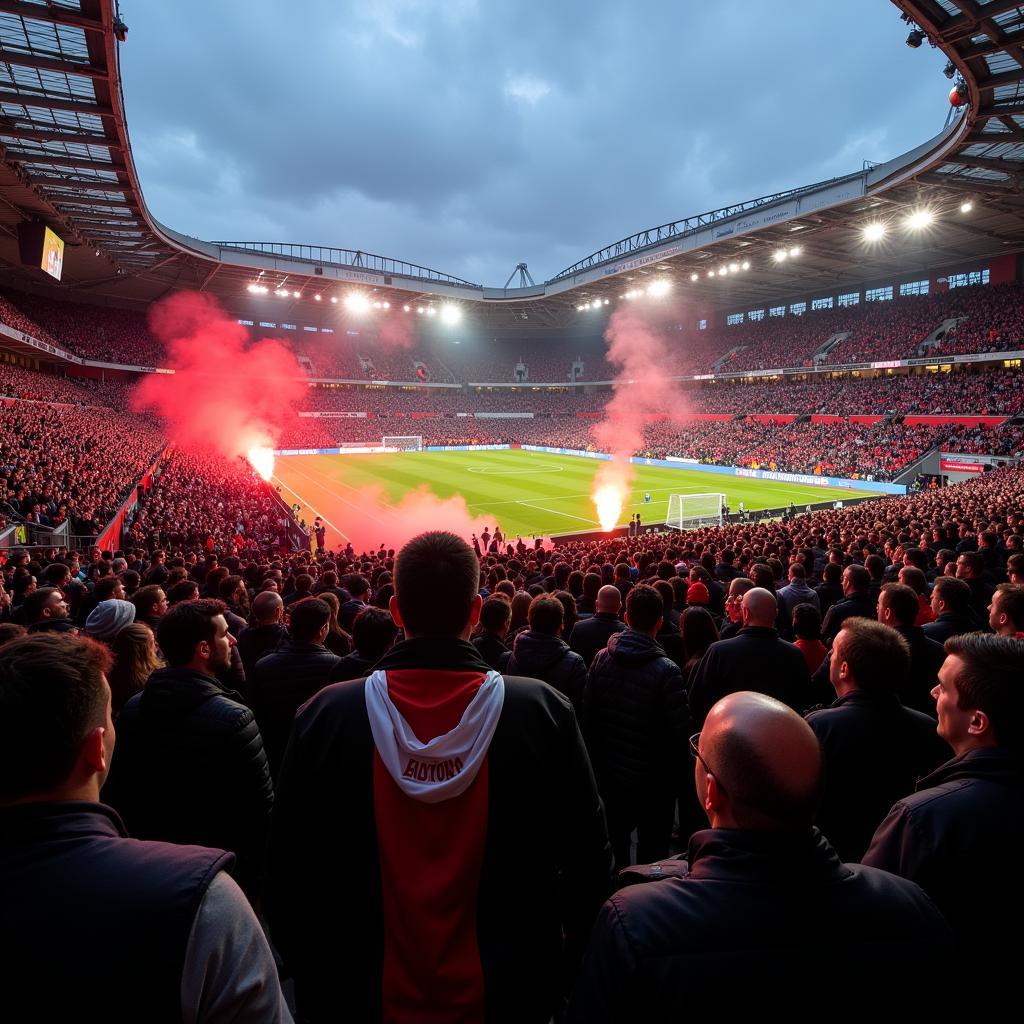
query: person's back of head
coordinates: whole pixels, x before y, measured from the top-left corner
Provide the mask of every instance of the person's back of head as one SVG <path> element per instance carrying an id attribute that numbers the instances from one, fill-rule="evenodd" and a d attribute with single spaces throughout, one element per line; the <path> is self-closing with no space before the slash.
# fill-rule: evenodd
<path id="1" fill-rule="evenodd" d="M 713 828 L 731 828 L 761 831 L 809 831 L 816 815 L 822 792 L 822 756 L 819 742 L 810 727 L 797 713 L 775 699 L 759 693 L 739 692 L 727 696 L 713 706 L 696 741 L 698 755 L 694 773 L 698 798 Z"/>
<path id="2" fill-rule="evenodd" d="M 928 568 L 928 559 L 926 553 L 921 548 L 915 547 L 910 547 L 905 550 L 904 555 L 904 562 L 907 567 L 913 567 L 923 572 Z"/>
<path id="3" fill-rule="evenodd" d="M 392 616 L 408 637 L 465 638 L 478 620 L 482 601 L 479 595 L 479 562 L 471 546 L 451 532 L 434 531 L 419 535 L 405 545 L 397 555 L 394 571 L 395 594 L 391 601 Z"/>
<path id="4" fill-rule="evenodd" d="M 884 584 L 881 590 L 878 607 L 878 620 L 894 628 L 909 628 L 914 625 L 920 610 L 918 595 L 910 586 L 898 583 Z"/>
<path id="5" fill-rule="evenodd" d="M 662 579 L 657 579 L 651 584 L 658 592 L 662 599 L 664 609 L 672 609 L 675 599 L 675 593 L 671 584 L 668 580 Z"/>
<path id="6" fill-rule="evenodd" d="M 900 583 L 912 589 L 918 596 L 926 594 L 927 590 L 927 579 L 924 571 L 918 567 L 912 566 L 905 566 L 899 570 L 898 578 Z"/>
<path id="7" fill-rule="evenodd" d="M 280 622 L 282 618 L 284 607 L 282 597 L 275 591 L 263 591 L 254 598 L 252 605 L 252 613 L 256 623 L 260 625 L 268 625 Z"/>
<path id="8" fill-rule="evenodd" d="M 146 623 L 133 622 L 120 630 L 110 644 L 115 660 L 114 667 L 108 674 L 108 680 L 111 688 L 113 713 L 117 714 L 124 705 L 133 695 L 141 690 L 153 671 L 161 666 L 156 653 L 154 633 Z"/>
<path id="9" fill-rule="evenodd" d="M 939 722 L 938 732 L 959 754 L 976 747 L 999 747 L 1021 754 L 1024 750 L 1024 646 L 1019 639 L 982 633 L 969 633 L 950 638 L 945 643 L 946 659 L 939 673 L 940 684 L 932 692 L 936 697 Z"/>
<path id="10" fill-rule="evenodd" d="M 541 595 L 534 598 L 529 609 L 528 620 L 531 631 L 551 636 L 557 636 L 562 632 L 564 617 L 564 605 L 552 595 Z"/>
<path id="11" fill-rule="evenodd" d="M 908 674 L 910 666 L 910 650 L 907 641 L 894 628 L 866 618 L 854 617 L 845 620 L 842 628 L 834 641 L 830 666 L 830 680 L 839 696 L 854 689 L 877 694 L 894 693 Z"/>
<path id="12" fill-rule="evenodd" d="M 621 609 L 622 601 L 621 593 L 619 589 L 613 585 L 606 585 L 599 588 L 596 600 L 596 608 L 598 613 L 610 614 L 618 616 Z"/>
<path id="13" fill-rule="evenodd" d="M 173 584 L 166 592 L 168 602 L 172 607 L 182 603 L 192 602 L 198 599 L 199 589 L 195 581 L 188 579 L 183 579 Z"/>
<path id="14" fill-rule="evenodd" d="M 63 563 L 54 563 L 47 566 L 43 572 L 40 580 L 40 584 L 45 587 L 55 587 L 60 588 L 70 577 L 70 573 L 68 567 Z"/>
<path id="15" fill-rule="evenodd" d="M 614 568 L 614 577 L 616 581 L 628 581 L 630 578 L 630 568 L 628 563 L 624 562 L 618 562 Z"/>
<path id="16" fill-rule="evenodd" d="M 218 634 L 218 616 L 223 623 L 224 604 L 218 600 L 196 600 L 182 602 L 173 606 L 160 621 L 157 630 L 157 638 L 160 649 L 169 667 L 174 668 L 186 667 L 199 660 L 209 662 L 211 658 L 211 651 Z M 214 656 L 212 670 L 220 666 Z"/>
<path id="17" fill-rule="evenodd" d="M 291 605 L 290 611 L 289 626 L 293 642 L 298 645 L 306 645 L 323 642 L 330 620 L 331 610 L 329 605 L 319 597 L 308 597 L 300 600 Z"/>
<path id="18" fill-rule="evenodd" d="M 602 586 L 602 582 L 600 574 L 593 572 L 587 572 L 584 576 L 582 594 L 590 602 L 596 604 L 599 592 Z"/>
<path id="19" fill-rule="evenodd" d="M 719 639 L 719 633 L 712 616 L 706 608 L 698 606 L 685 608 L 680 618 L 680 632 L 683 640 L 684 656 L 687 662 L 700 658 L 712 644 Z"/>
<path id="20" fill-rule="evenodd" d="M 774 592 L 775 582 L 774 574 L 769 566 L 763 563 L 755 563 L 750 570 L 750 577 L 756 589 L 763 589 L 770 593 Z"/>
<path id="21" fill-rule="evenodd" d="M 964 579 L 976 579 L 983 577 L 985 566 L 983 557 L 978 551 L 964 551 L 957 558 L 957 577 Z"/>
<path id="22" fill-rule="evenodd" d="M 824 583 L 837 584 L 841 581 L 843 569 L 841 564 L 836 562 L 828 562 L 825 566 L 822 572 L 822 579 Z"/>
<path id="23" fill-rule="evenodd" d="M 110 695 L 105 676 L 113 663 L 108 649 L 94 641 L 65 633 L 19 637 L 0 647 L 0 719 L 12 725 L 0 750 L 0 804 L 57 800 L 98 800 L 99 790 L 108 769 L 114 738 L 110 717 Z"/>
<path id="24" fill-rule="evenodd" d="M 363 601 L 367 599 L 370 593 L 370 583 L 365 577 L 357 573 L 351 575 L 346 578 L 344 586 L 354 600 L 358 600 Z"/>
<path id="25" fill-rule="evenodd" d="M 742 600 L 742 620 L 745 627 L 755 627 L 766 628 L 775 626 L 778 609 L 778 603 L 773 593 L 766 589 L 759 587 L 755 587 L 745 593 Z"/>
<path id="26" fill-rule="evenodd" d="M 665 610 L 661 595 L 653 587 L 646 585 L 639 585 L 632 588 L 627 595 L 626 602 L 625 621 L 632 630 L 653 636 L 660 630 Z"/>
<path id="27" fill-rule="evenodd" d="M 871 580 L 877 581 L 883 578 L 886 565 L 885 560 L 880 556 L 876 554 L 870 554 L 865 560 L 864 565 L 868 572 Z"/>
<path id="28" fill-rule="evenodd" d="M 871 576 L 867 569 L 860 565 L 852 564 L 844 569 L 843 573 L 844 585 L 844 589 L 851 593 L 859 593 L 866 592 L 870 584 Z"/>
<path id="29" fill-rule="evenodd" d="M 793 563 L 789 568 L 789 577 L 790 581 L 796 581 L 805 582 L 807 574 L 805 567 L 799 563 Z"/>
<path id="30" fill-rule="evenodd" d="M 358 613 L 354 620 L 352 628 L 352 636 L 355 649 L 358 654 L 375 664 L 394 644 L 398 633 L 398 628 L 389 611 L 372 606 L 367 606 Z M 503 604 L 510 610 L 506 602 L 498 602 Z"/>
<path id="31" fill-rule="evenodd" d="M 1014 636 L 1024 631 L 1024 584 L 1001 583 L 997 586 L 992 599 L 989 624 L 995 633 L 1002 635 Z"/>
<path id="32" fill-rule="evenodd" d="M 484 631 L 495 634 L 502 637 L 507 633 L 512 613 L 511 602 L 503 592 L 489 597 L 483 604 L 481 610 L 480 625 Z"/>
<path id="33" fill-rule="evenodd" d="M 943 613 L 962 615 L 967 613 L 971 600 L 971 589 L 964 580 L 949 576 L 937 577 L 933 586 L 933 594 L 944 606 Z"/>
<path id="34" fill-rule="evenodd" d="M 94 596 L 97 602 L 104 602 L 112 599 L 120 593 L 123 594 L 123 585 L 120 579 L 116 576 L 110 575 L 99 580 L 94 587 Z"/>
<path id="35" fill-rule="evenodd" d="M 821 631 L 822 621 L 819 609 L 810 603 L 802 603 L 795 606 L 792 613 L 792 626 L 794 635 L 798 639 L 810 642 L 821 640 Z"/>

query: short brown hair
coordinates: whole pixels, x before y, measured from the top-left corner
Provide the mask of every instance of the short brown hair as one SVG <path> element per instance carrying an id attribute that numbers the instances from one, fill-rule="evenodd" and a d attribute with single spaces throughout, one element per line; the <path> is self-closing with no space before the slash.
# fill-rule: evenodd
<path id="1" fill-rule="evenodd" d="M 539 595 L 532 600 L 528 614 L 528 621 L 531 629 L 546 634 L 554 636 L 561 632 L 564 619 L 565 610 L 561 601 L 551 595 Z"/>
<path id="2" fill-rule="evenodd" d="M 996 588 L 994 597 L 999 596 L 999 605 L 1000 611 L 1006 614 L 1017 630 L 1024 630 L 1024 585 L 1007 583 L 1000 583 Z"/>
<path id="3" fill-rule="evenodd" d="M 467 627 L 479 584 L 479 562 L 472 548 L 461 538 L 449 532 L 434 531 L 422 534 L 407 543 L 399 552 L 395 562 L 394 577 L 395 595 L 403 624 L 409 636 L 456 637 Z"/>
<path id="4" fill-rule="evenodd" d="M 981 710 L 989 719 L 994 737 L 1000 746 L 1019 751 L 1024 747 L 1024 687 L 1020 684 L 1024 676 L 1024 643 L 1013 638 L 983 633 L 969 633 L 949 638 L 945 643 L 946 654 L 960 657 L 964 667 L 956 681 L 957 705 L 961 710 Z"/>
<path id="5" fill-rule="evenodd" d="M 895 692 L 900 682 L 910 671 L 910 645 L 897 631 L 886 625 L 866 618 L 853 617 L 844 620 L 840 634 L 843 638 L 842 651 L 844 661 L 849 665 L 854 681 L 859 689 L 872 692 Z"/>
<path id="6" fill-rule="evenodd" d="M 0 647 L 0 719 L 13 724 L 0 747 L 0 800 L 9 801 L 47 792 L 65 782 L 74 767 L 82 741 L 90 730 L 105 723 L 107 695 L 102 676 L 111 669 L 112 659 L 107 647 L 93 640 L 68 634 L 49 633 L 29 635 L 15 639 Z"/>
<path id="7" fill-rule="evenodd" d="M 914 625 L 920 609 L 920 604 L 917 592 L 909 586 L 897 583 L 889 583 L 882 586 L 881 593 L 885 598 L 886 605 L 892 612 L 896 620 L 900 625 L 909 627 Z"/>

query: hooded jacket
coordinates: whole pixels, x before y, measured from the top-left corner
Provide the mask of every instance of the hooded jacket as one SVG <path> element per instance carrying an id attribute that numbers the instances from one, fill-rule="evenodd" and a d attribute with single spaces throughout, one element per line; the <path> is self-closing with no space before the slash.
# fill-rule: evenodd
<path id="1" fill-rule="evenodd" d="M 143 690 L 126 703 L 118 719 L 116 748 L 102 798 L 119 812 L 133 837 L 218 848 L 234 852 L 238 859 L 237 880 L 252 895 L 261 867 L 274 795 L 262 739 L 252 712 L 237 700 L 237 694 L 223 690 L 215 678 L 186 668 L 165 668 L 152 673 Z"/>
<path id="2" fill-rule="evenodd" d="M 610 637 L 626 628 L 624 621 L 616 615 L 609 612 L 596 612 L 592 617 L 578 622 L 574 625 L 569 641 L 571 649 L 581 656 L 588 669 L 597 653 L 605 647 Z"/>
<path id="3" fill-rule="evenodd" d="M 611 636 L 605 649 L 597 653 L 588 674 L 583 704 L 584 732 L 602 793 L 674 792 L 680 767 L 686 755 L 691 721 L 680 669 L 654 640 L 646 634 L 628 628 Z"/>
<path id="4" fill-rule="evenodd" d="M 583 659 L 560 638 L 530 629 L 516 635 L 514 640 L 511 657 L 508 662 L 506 671 L 512 674 L 525 676 L 542 680 L 552 686 L 569 699 L 577 709 L 582 697 L 588 671 Z"/>
<path id="5" fill-rule="evenodd" d="M 603 906 L 569 1010 L 570 1024 L 616 1024 L 620 1022 L 781 1020 L 820 1022 L 824 1016 L 838 1021 L 929 1019 L 945 998 L 945 987 L 935 981 L 935 965 L 950 957 L 953 936 L 933 904 L 917 886 L 879 870 L 842 862 L 818 829 L 776 833 L 729 829 L 705 829 L 690 837 L 688 875 L 623 888 Z"/>
<path id="6" fill-rule="evenodd" d="M 331 684 L 298 711 L 280 775 L 271 839 L 267 912 L 273 939 L 295 977 L 299 1012 L 311 1020 L 468 1021 L 548 1022 L 559 1000 L 564 979 L 575 968 L 595 913 L 609 888 L 612 862 L 602 808 L 571 704 L 552 688 L 536 680 L 494 673 L 471 644 L 457 639 L 419 638 L 400 642 L 385 655 L 370 678 Z M 460 779 L 469 764 L 472 777 Z"/>

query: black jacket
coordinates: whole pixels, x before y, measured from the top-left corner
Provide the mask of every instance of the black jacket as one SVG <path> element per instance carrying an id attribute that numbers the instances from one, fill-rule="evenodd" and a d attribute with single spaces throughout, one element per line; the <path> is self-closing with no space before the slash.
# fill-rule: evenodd
<path id="1" fill-rule="evenodd" d="M 822 582 L 817 586 L 813 588 L 819 599 L 820 609 L 821 613 L 824 618 L 833 605 L 843 601 L 844 596 L 841 584 L 837 583 Z"/>
<path id="2" fill-rule="evenodd" d="M 552 688 L 535 680 L 506 675 L 503 707 L 488 752 L 488 820 L 480 874 L 475 891 L 464 894 L 474 902 L 489 1021 L 529 1024 L 550 1019 L 565 977 L 571 976 L 595 915 L 610 886 L 612 859 L 602 810 L 587 755 L 569 702 Z M 295 975 L 299 1010 L 315 1022 L 330 1020 L 376 1021 L 380 1014 L 383 950 L 380 861 L 374 813 L 374 746 L 367 713 L 363 679 L 329 685 L 300 710 L 282 769 L 272 831 L 267 913 L 272 939 Z M 489 668 L 469 642 L 423 638 L 399 642 L 377 665 L 382 670 L 414 669 L 447 672 L 488 672 Z"/>
<path id="3" fill-rule="evenodd" d="M 237 646 L 247 678 L 252 678 L 256 664 L 263 656 L 276 650 L 289 636 L 287 628 L 282 622 L 262 625 L 248 626 L 241 631 L 237 639 Z"/>
<path id="4" fill-rule="evenodd" d="M 142 691 L 127 702 L 118 717 L 116 751 L 102 797 L 121 814 L 130 834 L 137 838 L 214 847 L 234 852 L 238 858 L 237 878 L 251 895 L 261 869 L 273 791 L 261 735 L 252 712 L 235 699 L 237 695 L 222 689 L 214 678 L 192 670 L 167 668 L 153 672 Z"/>
<path id="5" fill-rule="evenodd" d="M 373 669 L 376 663 L 354 651 L 340 659 L 330 674 L 330 682 L 344 681 L 350 679 L 365 678 Z"/>
<path id="6" fill-rule="evenodd" d="M 898 684 L 897 693 L 904 705 L 928 715 L 934 720 L 936 716 L 936 704 L 930 693 L 938 681 L 937 676 L 946 656 L 943 645 L 927 636 L 921 626 L 898 627 L 898 631 L 909 643 L 911 654 L 910 672 Z"/>
<path id="7" fill-rule="evenodd" d="M 708 649 L 697 668 L 689 695 L 691 711 L 698 726 L 702 724 L 708 713 L 717 701 L 731 693 L 746 690 L 764 693 L 777 699 L 799 711 L 806 705 L 810 691 L 809 675 L 803 654 L 796 646 L 781 639 L 775 629 L 767 627 L 744 627 L 735 638 L 715 642 Z"/>
<path id="8" fill-rule="evenodd" d="M 602 907 L 570 1007 L 571 1024 L 673 1021 L 848 1021 L 922 1019 L 943 1000 L 945 987 L 936 981 L 935 966 L 951 954 L 952 934 L 937 910 L 917 886 L 878 870 L 842 862 L 816 828 L 793 834 L 708 828 L 690 837 L 688 875 L 624 888 Z"/>
<path id="9" fill-rule="evenodd" d="M 978 625 L 969 614 L 960 615 L 955 613 L 945 612 L 936 617 L 933 621 L 922 626 L 923 633 L 927 638 L 943 645 L 946 640 L 952 637 L 978 630 Z"/>
<path id="10" fill-rule="evenodd" d="M 877 616 L 877 601 L 868 591 L 853 592 L 849 597 L 832 605 L 824 616 L 822 627 L 822 634 L 827 643 L 831 644 L 842 627 L 842 623 L 848 618 L 861 617 L 875 620 Z"/>
<path id="11" fill-rule="evenodd" d="M 509 648 L 496 634 L 489 632 L 483 632 L 471 641 L 482 657 L 493 670 L 501 672 L 505 670 L 511 655 Z"/>
<path id="12" fill-rule="evenodd" d="M 588 669 L 596 654 L 606 646 L 610 637 L 626 628 L 625 623 L 616 615 L 606 612 L 597 612 L 593 616 L 574 625 L 569 642 L 571 649 L 581 656 Z"/>
<path id="13" fill-rule="evenodd" d="M 916 782 L 951 756 L 950 747 L 937 735 L 935 719 L 903 706 L 896 695 L 857 690 L 838 698 L 830 707 L 810 713 L 806 718 L 824 750 L 825 788 L 816 823 L 843 860 L 859 861 L 870 843 L 873 833 L 894 802 L 913 791 Z"/>
<path id="14" fill-rule="evenodd" d="M 1024 916 L 1024 877 L 1019 864 L 1024 843 L 1024 756 L 1018 751 L 992 748 L 971 751 L 949 761 L 918 783 L 917 791 L 896 803 L 875 834 L 863 862 L 896 873 L 917 883 L 929 894 L 957 933 L 966 970 L 975 969 L 990 983 L 1016 991 L 1019 968 L 1019 944 L 1007 939 L 1006 929 Z"/>
<path id="15" fill-rule="evenodd" d="M 506 669 L 510 674 L 539 679 L 549 684 L 571 700 L 575 708 L 579 706 L 586 681 L 586 667 L 581 657 L 570 649 L 561 639 L 531 629 L 516 635 Z"/>
<path id="16" fill-rule="evenodd" d="M 674 792 L 688 759 L 687 742 L 692 727 L 680 669 L 648 635 L 627 628 L 611 637 L 605 649 L 596 654 L 587 677 L 583 708 L 584 732 L 602 795 L 615 794 Z"/>
<path id="17" fill-rule="evenodd" d="M 289 639 L 275 651 L 260 659 L 249 682 L 253 709 L 262 734 L 272 775 L 276 776 L 290 732 L 296 710 L 331 680 L 342 659 L 332 654 L 322 644 L 299 644 Z"/>

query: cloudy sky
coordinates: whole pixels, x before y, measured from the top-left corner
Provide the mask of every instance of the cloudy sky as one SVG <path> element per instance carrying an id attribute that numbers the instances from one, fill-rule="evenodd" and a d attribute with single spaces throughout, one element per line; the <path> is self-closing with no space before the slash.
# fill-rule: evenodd
<path id="1" fill-rule="evenodd" d="M 898 155 L 941 130 L 948 108 L 940 53 L 906 48 L 907 29 L 889 0 L 720 0 L 706 4 L 685 0 L 359 0 L 175 0 L 174 4 L 127 0 L 120 6 L 131 31 L 121 54 L 130 136 L 147 202 L 155 217 L 179 231 L 210 240 L 277 241 L 332 245 L 401 258 L 488 285 L 502 285 L 518 261 L 526 261 L 538 282 L 617 238 L 649 226 L 843 173 Z"/>

